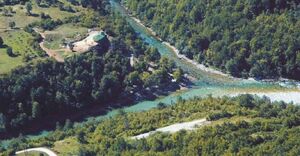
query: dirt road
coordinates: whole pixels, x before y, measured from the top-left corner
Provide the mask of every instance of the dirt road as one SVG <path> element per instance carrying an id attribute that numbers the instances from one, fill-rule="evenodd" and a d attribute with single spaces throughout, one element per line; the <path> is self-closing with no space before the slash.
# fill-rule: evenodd
<path id="1" fill-rule="evenodd" d="M 58 54 L 57 55 L 57 50 L 53 50 L 49 49 L 44 46 L 44 42 L 46 37 L 46 34 L 44 33 L 38 32 L 40 31 L 35 30 L 36 32 L 40 34 L 43 39 L 39 44 L 42 50 L 46 52 L 48 56 L 53 58 L 59 62 L 64 62 L 64 58 Z"/>
<path id="2" fill-rule="evenodd" d="M 26 154 L 28 152 L 41 152 L 47 154 L 49 156 L 56 156 L 58 155 L 54 153 L 54 152 L 47 148 L 43 147 L 38 147 L 40 148 L 33 148 L 20 151 L 19 151 L 15 153 L 16 155 L 21 154 Z"/>

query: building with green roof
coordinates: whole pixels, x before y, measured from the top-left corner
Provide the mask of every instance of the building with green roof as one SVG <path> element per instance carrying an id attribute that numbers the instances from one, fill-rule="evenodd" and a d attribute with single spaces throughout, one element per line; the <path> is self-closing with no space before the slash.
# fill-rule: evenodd
<path id="1" fill-rule="evenodd" d="M 100 42 L 104 40 L 105 38 L 106 40 L 106 35 L 103 31 L 101 32 L 100 32 L 96 35 L 93 37 L 93 40 L 96 42 Z"/>

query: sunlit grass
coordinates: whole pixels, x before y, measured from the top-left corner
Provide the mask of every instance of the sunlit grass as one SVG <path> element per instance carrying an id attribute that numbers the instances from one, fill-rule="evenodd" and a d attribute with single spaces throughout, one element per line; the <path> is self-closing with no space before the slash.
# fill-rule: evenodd
<path id="1" fill-rule="evenodd" d="M 18 66 L 19 66 L 23 64 L 22 59 L 22 57 L 18 56 L 20 57 L 11 57 L 7 55 L 6 50 L 5 48 L 0 48 L 0 75 L 3 74 L 10 72 L 10 71 Z"/>
<path id="2" fill-rule="evenodd" d="M 79 148 L 80 144 L 77 142 L 76 138 L 72 137 L 71 138 L 63 139 L 65 140 L 55 142 L 54 145 L 53 149 L 55 153 L 56 152 L 59 155 L 77 155 L 78 153 Z"/>
<path id="3" fill-rule="evenodd" d="M 52 31 L 47 31 L 45 46 L 50 49 L 54 49 L 53 50 L 62 48 L 61 46 L 64 40 L 72 40 L 77 37 L 80 36 L 82 36 L 86 34 L 88 29 L 83 27 L 77 26 L 73 24 L 65 24 Z"/>

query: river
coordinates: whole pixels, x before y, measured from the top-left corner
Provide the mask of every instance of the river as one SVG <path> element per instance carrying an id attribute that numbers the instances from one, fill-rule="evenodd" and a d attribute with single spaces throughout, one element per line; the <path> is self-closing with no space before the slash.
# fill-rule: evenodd
<path id="1" fill-rule="evenodd" d="M 142 39 L 150 45 L 157 48 L 162 56 L 166 56 L 171 59 L 175 61 L 176 65 L 183 69 L 187 73 L 192 76 L 196 78 L 193 86 L 189 89 L 176 92 L 168 96 L 157 99 L 153 101 L 143 101 L 123 109 L 127 112 L 136 112 L 148 110 L 157 106 L 158 103 L 162 102 L 166 104 L 171 104 L 175 102 L 179 97 L 186 99 L 198 96 L 205 96 L 210 95 L 215 96 L 236 95 L 240 93 L 259 93 L 260 95 L 267 94 L 265 95 L 271 94 L 272 96 L 270 98 L 275 94 L 277 100 L 285 100 L 289 99 L 289 95 L 294 97 L 295 96 L 300 97 L 300 92 L 298 86 L 292 83 L 268 82 L 261 82 L 253 80 L 239 79 L 234 78 L 220 74 L 218 74 L 199 69 L 197 66 L 183 59 L 178 58 L 174 50 L 162 42 L 159 38 L 155 37 L 153 33 L 129 15 L 127 13 L 124 7 L 123 7 L 117 2 L 111 0 L 111 6 L 113 10 L 120 13 L 130 24 L 133 28 L 139 35 Z M 76 123 L 74 126 L 80 126 L 84 123 L 98 121 L 114 115 L 119 111 L 115 110 L 110 110 L 107 114 L 95 117 L 87 117 L 84 121 Z M 27 138 L 33 139 L 45 136 L 50 132 L 48 131 L 41 131 L 40 133 L 31 135 L 26 135 L 26 139 Z M 5 147 L 11 140 L 3 140 L 0 144 Z M 300 103 L 300 99 L 295 97 L 294 103 Z M 284 96 L 280 97 L 281 93 L 284 93 Z"/>

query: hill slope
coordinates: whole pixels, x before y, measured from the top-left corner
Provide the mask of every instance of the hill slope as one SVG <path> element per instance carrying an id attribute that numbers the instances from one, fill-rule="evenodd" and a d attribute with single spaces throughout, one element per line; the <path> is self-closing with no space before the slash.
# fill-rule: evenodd
<path id="1" fill-rule="evenodd" d="M 271 78 L 284 77 L 296 79 L 300 79 L 299 73 L 300 69 L 300 10 L 299 1 L 295 0 L 266 0 L 262 1 L 244 0 L 230 0 L 226 1 L 220 0 L 200 0 L 196 1 L 192 0 L 167 0 L 163 1 L 155 0 L 128 0 L 126 5 L 132 12 L 148 25 L 152 27 L 163 39 L 168 41 L 175 45 L 183 54 L 200 62 L 209 65 L 214 66 L 225 71 L 230 72 L 233 76 L 242 77 Z"/>
<path id="2" fill-rule="evenodd" d="M 60 127 L 55 131 L 43 138 L 33 141 L 20 137 L 11 143 L 9 147 L 5 152 L 13 152 L 13 150 L 20 150 L 24 147 L 34 147 L 47 146 L 60 155 L 168 155 L 198 155 L 199 153 L 203 155 L 221 155 L 225 154 L 242 155 L 271 155 L 275 154 L 288 155 L 299 155 L 299 140 L 296 136 L 300 134 L 299 124 L 300 126 L 300 107 L 294 105 L 281 102 L 275 102 L 271 103 L 269 99 L 265 98 L 261 99 L 250 95 L 243 95 L 233 98 L 216 98 L 208 97 L 203 99 L 199 98 L 195 98 L 190 100 L 181 100 L 180 98 L 176 104 L 167 107 L 161 103 L 158 108 L 144 112 L 134 113 L 128 113 L 121 111 L 114 117 L 106 119 L 100 122 L 92 121 L 83 125 L 73 125 L 69 123 L 62 128 Z M 180 131 L 172 134 L 162 133 L 157 133 L 146 138 L 136 140 L 131 137 L 163 127 L 178 123 L 197 120 L 204 118 L 208 119 L 211 123 L 192 131 Z"/>

